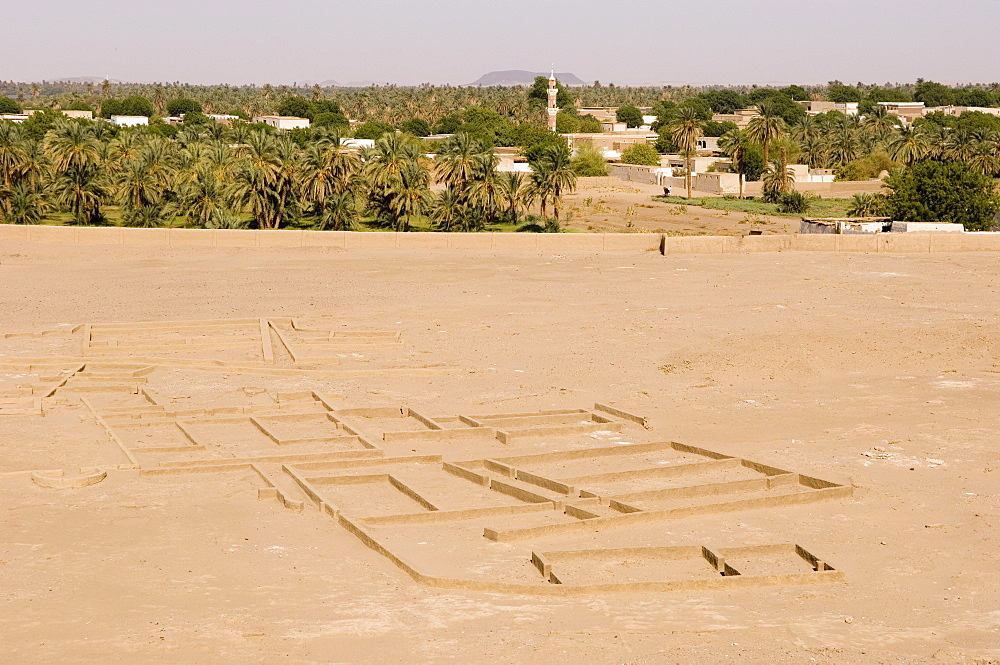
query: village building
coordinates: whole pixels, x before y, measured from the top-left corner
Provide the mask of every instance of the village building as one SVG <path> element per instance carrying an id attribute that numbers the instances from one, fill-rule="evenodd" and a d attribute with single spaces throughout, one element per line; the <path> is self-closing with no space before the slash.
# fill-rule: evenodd
<path id="1" fill-rule="evenodd" d="M 797 103 L 803 106 L 808 116 L 816 116 L 831 111 L 836 111 L 848 116 L 857 116 L 859 112 L 859 104 L 856 102 L 848 102 L 814 101 L 810 100 L 808 101 L 798 101 Z"/>
<path id="2" fill-rule="evenodd" d="M 264 116 L 256 116 L 252 119 L 254 123 L 263 123 L 280 130 L 287 130 L 310 127 L 310 119 L 291 116 L 284 116 L 266 115 Z"/>
<path id="3" fill-rule="evenodd" d="M 112 115 L 110 119 L 111 123 L 119 127 L 147 126 L 149 123 L 149 118 L 145 116 L 136 116 Z"/>
<path id="4" fill-rule="evenodd" d="M 745 129 L 753 119 L 761 116 L 759 108 L 754 106 L 744 109 L 739 109 L 730 114 L 713 114 L 712 121 L 718 123 L 729 122 L 734 123 L 739 129 Z"/>

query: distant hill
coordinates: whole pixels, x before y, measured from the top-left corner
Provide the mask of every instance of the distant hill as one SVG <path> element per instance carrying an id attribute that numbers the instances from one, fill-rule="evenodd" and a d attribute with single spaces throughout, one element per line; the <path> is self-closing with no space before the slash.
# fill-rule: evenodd
<path id="1" fill-rule="evenodd" d="M 531 72 L 523 70 L 507 70 L 487 73 L 469 85 L 476 86 L 528 86 L 532 85 L 536 76 L 543 76 L 548 77 L 549 72 Z M 572 73 L 555 73 L 556 77 L 562 85 L 577 86 L 586 85 L 585 82 Z"/>

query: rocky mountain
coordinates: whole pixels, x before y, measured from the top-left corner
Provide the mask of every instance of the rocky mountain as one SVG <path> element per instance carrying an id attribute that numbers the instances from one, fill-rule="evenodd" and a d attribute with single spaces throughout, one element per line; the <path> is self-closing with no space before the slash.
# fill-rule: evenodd
<path id="1" fill-rule="evenodd" d="M 504 71 L 495 71 L 485 74 L 469 85 L 476 86 L 514 86 L 523 85 L 528 86 L 532 85 L 536 76 L 543 76 L 548 77 L 549 72 L 531 72 L 523 70 L 506 70 Z M 572 86 L 586 85 L 587 84 L 573 73 L 556 73 L 556 77 L 561 84 Z"/>

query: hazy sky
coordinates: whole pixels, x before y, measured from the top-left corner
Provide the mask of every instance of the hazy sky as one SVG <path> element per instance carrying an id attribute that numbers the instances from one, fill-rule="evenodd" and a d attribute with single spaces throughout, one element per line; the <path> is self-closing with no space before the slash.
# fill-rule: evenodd
<path id="1" fill-rule="evenodd" d="M 281 0 L 266 3 L 223 0 L 31 0 L 5 3 L 0 20 L 0 79 L 33 80 L 96 75 L 131 81 L 180 81 L 204 84 L 320 80 L 466 84 L 488 71 L 508 69 L 546 70 L 552 64 L 589 82 L 644 83 L 675 82 L 700 83 L 910 81 L 920 77 L 948 82 L 1000 80 L 999 4 L 994 0 L 713 0 L 674 0 L 610 2 L 606 0 L 509 0 L 500 3 L 471 0 Z"/>

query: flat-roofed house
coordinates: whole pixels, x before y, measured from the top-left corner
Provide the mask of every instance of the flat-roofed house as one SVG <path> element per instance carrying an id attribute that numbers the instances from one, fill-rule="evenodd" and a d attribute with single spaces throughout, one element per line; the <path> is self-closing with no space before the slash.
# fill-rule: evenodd
<path id="1" fill-rule="evenodd" d="M 757 107 L 753 106 L 745 109 L 739 109 L 730 114 L 713 114 L 712 121 L 717 123 L 730 122 L 736 124 L 738 128 L 745 129 L 751 120 L 761 115 Z"/>
<path id="2" fill-rule="evenodd" d="M 878 102 L 878 105 L 885 109 L 887 113 L 897 115 L 904 124 L 910 124 L 917 118 L 921 117 L 928 111 L 923 102 Z"/>
<path id="3" fill-rule="evenodd" d="M 808 101 L 798 101 L 797 103 L 803 106 L 809 116 L 814 116 L 831 111 L 836 111 L 848 116 L 857 116 L 859 104 L 856 102 L 848 102 L 814 101 L 810 100 Z"/>
<path id="4" fill-rule="evenodd" d="M 145 116 L 136 116 L 112 115 L 110 121 L 117 126 L 124 127 L 145 126 L 149 124 L 149 118 Z"/>
<path id="5" fill-rule="evenodd" d="M 310 127 L 310 119 L 291 116 L 277 116 L 269 115 L 267 116 L 254 116 L 253 122 L 266 124 L 280 130 L 287 130 Z"/>

